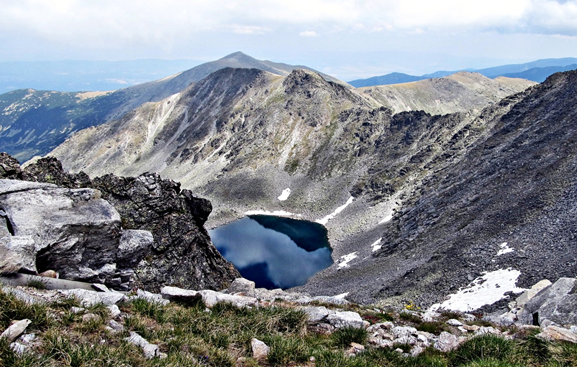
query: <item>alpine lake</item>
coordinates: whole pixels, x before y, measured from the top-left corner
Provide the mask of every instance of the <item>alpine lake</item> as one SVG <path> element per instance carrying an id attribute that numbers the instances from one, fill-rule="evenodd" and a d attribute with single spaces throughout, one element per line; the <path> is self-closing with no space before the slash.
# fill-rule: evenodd
<path id="1" fill-rule="evenodd" d="M 328 241 L 327 230 L 323 225 L 313 222 L 289 218 L 266 215 L 251 215 L 209 231 L 212 241 L 221 254 L 236 267 L 244 278 L 254 281 L 257 287 L 271 289 L 280 288 L 285 289 L 305 284 L 309 278 L 318 272 L 330 266 L 333 262 L 331 256 L 332 250 Z"/>

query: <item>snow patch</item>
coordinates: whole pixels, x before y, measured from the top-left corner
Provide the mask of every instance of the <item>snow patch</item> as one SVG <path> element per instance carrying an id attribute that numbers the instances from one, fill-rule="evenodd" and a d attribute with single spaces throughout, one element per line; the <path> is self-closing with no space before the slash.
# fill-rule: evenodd
<path id="1" fill-rule="evenodd" d="M 391 213 L 386 215 L 387 216 L 383 218 L 378 224 L 382 224 L 390 221 L 393 217 L 392 211 Z"/>
<path id="2" fill-rule="evenodd" d="M 516 282 L 521 273 L 520 271 L 509 268 L 490 272 L 485 272 L 483 276 L 478 277 L 465 288 L 460 290 L 455 294 L 449 295 L 449 299 L 439 304 L 435 304 L 429 308 L 434 311 L 441 309 L 465 312 L 472 311 L 481 307 L 487 304 L 492 304 L 504 298 L 506 292 L 511 292 L 518 293 L 522 292 L 526 289 L 516 287 Z"/>
<path id="3" fill-rule="evenodd" d="M 498 256 L 512 252 L 516 251 L 514 249 L 509 247 L 507 242 L 505 242 L 499 245 L 500 250 L 498 251 L 497 256 Z"/>
<path id="4" fill-rule="evenodd" d="M 338 265 L 338 269 L 345 268 L 349 267 L 348 263 L 352 261 L 353 259 L 357 258 L 357 252 L 354 252 L 340 257 L 340 262 Z"/>
<path id="5" fill-rule="evenodd" d="M 334 295 L 333 298 L 338 299 L 345 299 L 345 298 L 349 293 L 350 292 L 345 292 L 345 293 L 337 295 Z"/>
<path id="6" fill-rule="evenodd" d="M 334 218 L 354 201 L 354 197 L 351 196 L 344 205 L 343 205 L 339 207 L 332 213 L 322 219 L 314 221 L 320 224 L 325 225 L 329 222 L 328 221 Z"/>
<path id="7" fill-rule="evenodd" d="M 381 243 L 382 239 L 383 238 L 379 238 L 378 240 L 374 242 L 371 246 L 372 247 L 372 251 L 374 252 L 381 249 L 382 245 Z"/>
<path id="8" fill-rule="evenodd" d="M 252 215 L 269 215 L 283 217 L 302 217 L 302 215 L 300 214 L 296 214 L 285 211 L 279 210 L 281 211 L 275 211 L 269 212 L 271 211 L 258 210 L 254 210 L 252 211 L 247 211 L 246 210 L 245 215 L 249 216 Z"/>
<path id="9" fill-rule="evenodd" d="M 290 188 L 287 188 L 283 190 L 281 194 L 278 198 L 279 201 L 286 201 L 289 197 L 291 193 L 291 192 Z"/>

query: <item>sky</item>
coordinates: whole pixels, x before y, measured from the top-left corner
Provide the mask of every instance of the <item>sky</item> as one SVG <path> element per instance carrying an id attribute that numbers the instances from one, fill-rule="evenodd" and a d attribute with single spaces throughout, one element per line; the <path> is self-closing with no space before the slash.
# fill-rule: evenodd
<path id="1" fill-rule="evenodd" d="M 191 59 L 200 63 L 217 59 L 234 52 L 241 51 L 258 59 L 304 65 L 346 80 L 398 72 L 419 75 L 436 71 L 488 67 L 506 64 L 527 62 L 545 58 L 577 57 L 577 0 L 289 0 L 165 0 L 159 1 L 137 0 L 0 0 L 0 61 L 69 60 Z"/>

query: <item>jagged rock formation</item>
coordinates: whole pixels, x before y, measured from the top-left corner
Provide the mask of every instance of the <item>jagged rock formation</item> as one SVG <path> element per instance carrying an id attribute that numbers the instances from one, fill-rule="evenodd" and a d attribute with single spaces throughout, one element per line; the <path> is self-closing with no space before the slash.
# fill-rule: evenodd
<path id="1" fill-rule="evenodd" d="M 92 180 L 85 174 L 68 174 L 63 171 L 60 163 L 54 158 L 41 159 L 22 171 L 10 156 L 4 155 L 0 167 L 14 178 L 49 182 L 53 184 L 3 180 L 7 189 L 1 191 L 0 205 L 11 226 L 12 251 L 20 243 L 20 250 L 28 250 L 27 257 L 12 272 L 22 269 L 32 272 L 54 269 L 64 278 L 102 283 L 126 289 L 138 284 L 154 291 L 165 285 L 220 289 L 239 275 L 232 265 L 224 260 L 213 245 L 203 226 L 211 210 L 210 201 L 193 196 L 189 190 L 180 190 L 180 184 L 170 180 L 162 180 L 158 174 L 146 174 L 136 178 L 125 178 L 109 175 Z M 54 183 L 67 188 L 91 187 L 95 189 L 68 189 L 55 187 Z M 31 237 L 31 241 L 16 243 L 23 236 Z M 59 208 L 52 221 L 50 214 L 55 208 Z M 54 228 L 71 230 L 55 232 Z"/>
<path id="2" fill-rule="evenodd" d="M 212 243 L 204 225 L 212 209 L 211 203 L 205 199 L 196 197 L 188 190 L 180 190 L 180 184 L 170 180 L 162 180 L 158 174 L 145 174 L 135 178 L 124 178 L 111 175 L 95 178 L 92 186 L 101 190 L 104 198 L 111 202 L 120 213 L 125 228 L 150 230 L 154 236 L 153 252 L 139 264 L 136 270 L 140 281 L 150 290 L 157 290 L 163 285 L 173 285 L 182 287 L 218 289 L 225 287 L 233 278 L 240 276 L 234 266 L 223 259 Z"/>

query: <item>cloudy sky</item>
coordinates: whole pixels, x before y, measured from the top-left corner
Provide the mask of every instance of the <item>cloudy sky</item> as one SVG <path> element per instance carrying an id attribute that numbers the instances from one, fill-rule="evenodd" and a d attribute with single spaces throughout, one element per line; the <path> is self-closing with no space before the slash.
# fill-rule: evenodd
<path id="1" fill-rule="evenodd" d="M 236 51 L 242 51 L 256 58 L 295 64 L 303 64 L 346 80 L 384 74 L 395 71 L 418 74 L 436 71 L 486 67 L 511 63 L 527 62 L 542 58 L 577 57 L 577 0 L 290 0 L 161 0 L 0 0 L 0 61 L 41 60 L 125 60 L 149 58 L 172 59 L 189 59 L 201 62 L 213 60 Z"/>

